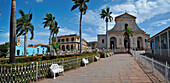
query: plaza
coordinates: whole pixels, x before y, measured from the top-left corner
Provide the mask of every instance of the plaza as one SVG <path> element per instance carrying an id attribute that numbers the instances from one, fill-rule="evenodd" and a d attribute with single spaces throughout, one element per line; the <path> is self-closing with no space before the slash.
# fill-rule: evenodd
<path id="1" fill-rule="evenodd" d="M 170 18 L 170 0 L 92 0 L 17 0 L 0 0 L 0 18 L 0 83 L 170 83 Z"/>
<path id="2" fill-rule="evenodd" d="M 65 76 L 58 76 L 55 80 L 53 79 L 48 79 L 48 78 L 41 81 L 35 82 L 38 83 L 48 83 L 46 82 L 53 83 L 152 83 L 152 82 L 148 76 L 146 74 L 139 66 L 136 62 L 131 55 L 127 54 L 116 54 L 107 58 L 101 59 L 100 61 L 92 63 L 88 65 L 86 66 L 88 67 L 83 67 L 69 71 L 65 72 Z"/>

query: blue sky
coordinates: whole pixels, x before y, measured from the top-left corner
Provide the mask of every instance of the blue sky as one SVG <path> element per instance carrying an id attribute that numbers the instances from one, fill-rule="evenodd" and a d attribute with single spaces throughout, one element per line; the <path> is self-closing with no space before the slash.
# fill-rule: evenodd
<path id="1" fill-rule="evenodd" d="M 86 5 L 88 5 L 88 9 L 86 15 L 83 16 L 82 29 L 83 27 L 83 38 L 87 40 L 88 41 L 96 41 L 97 39 L 97 34 L 104 34 L 105 32 L 105 21 L 100 18 L 101 9 L 105 9 L 108 5 L 113 13 L 112 15 L 114 19 L 114 17 L 124 13 L 126 11 L 125 10 L 129 13 L 137 17 L 136 21 L 139 27 L 143 30 L 148 34 L 153 35 L 170 26 L 170 0 L 90 0 L 90 2 Z M 49 30 L 43 28 L 42 20 L 45 16 L 46 13 L 52 13 L 56 18 L 56 20 L 61 28 L 59 34 L 59 35 L 63 35 L 79 33 L 79 13 L 78 9 L 71 11 L 71 8 L 73 4 L 73 0 L 16 0 L 17 10 L 17 19 L 20 18 L 20 14 L 18 13 L 19 9 L 22 9 L 25 13 L 29 13 L 30 8 L 33 14 L 32 24 L 34 25 L 35 31 L 34 30 L 35 34 L 33 41 L 28 39 L 28 44 L 32 44 L 31 43 L 35 44 L 39 43 L 48 44 L 49 34 Z M 0 19 L 0 30 L 3 30 L 3 32 L 0 32 L 0 44 L 9 41 L 10 15 L 11 0 L 0 0 L 0 12 L 1 10 Z M 109 24 L 109 29 L 113 28 L 115 23 L 114 21 L 110 23 Z M 23 46 L 23 37 L 21 37 L 22 44 Z M 30 37 L 30 34 L 28 34 L 28 37 Z"/>

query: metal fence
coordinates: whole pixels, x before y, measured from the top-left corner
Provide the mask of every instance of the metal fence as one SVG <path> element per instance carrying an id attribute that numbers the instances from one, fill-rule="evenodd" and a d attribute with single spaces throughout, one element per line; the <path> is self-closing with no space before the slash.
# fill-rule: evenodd
<path id="1" fill-rule="evenodd" d="M 163 79 L 165 80 L 165 83 L 169 83 L 170 77 L 170 67 L 167 62 L 165 63 L 163 63 L 153 59 L 154 58 L 150 58 L 146 56 L 139 54 L 136 53 L 138 52 L 131 50 L 132 55 L 134 55 L 134 58 L 141 62 L 143 65 L 151 70 L 150 72 L 152 73 L 156 73 L 158 75 Z"/>
<path id="2" fill-rule="evenodd" d="M 88 59 L 89 63 L 93 62 L 94 60 L 94 56 L 96 55 L 92 55 L 92 56 L 77 57 L 73 58 L 74 59 L 70 59 L 64 60 L 64 59 L 59 61 L 53 60 L 47 61 L 35 62 L 23 64 L 21 65 L 22 64 L 8 65 L 1 65 L 0 68 L 0 83 L 27 83 L 32 82 L 43 79 L 50 76 L 50 75 L 54 75 L 52 74 L 51 73 L 49 67 L 50 67 L 52 63 L 53 64 L 58 63 L 56 64 L 63 65 L 64 67 L 64 71 L 71 70 L 69 69 L 74 69 L 80 67 L 82 58 L 84 58 Z"/>

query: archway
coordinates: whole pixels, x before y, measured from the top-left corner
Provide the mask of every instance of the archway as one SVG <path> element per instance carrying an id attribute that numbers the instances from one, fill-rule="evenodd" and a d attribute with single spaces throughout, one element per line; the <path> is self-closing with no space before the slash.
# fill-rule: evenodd
<path id="1" fill-rule="evenodd" d="M 137 40 L 137 49 L 143 49 L 143 42 L 141 41 L 143 41 L 142 37 L 138 37 Z"/>
<path id="2" fill-rule="evenodd" d="M 127 29 L 128 24 L 126 22 L 125 26 L 125 29 Z"/>
<path id="3" fill-rule="evenodd" d="M 65 50 L 65 46 L 63 44 L 62 49 L 64 52 Z"/>
<path id="4" fill-rule="evenodd" d="M 69 45 L 67 45 L 66 48 L 68 50 L 70 50 Z"/>
<path id="5" fill-rule="evenodd" d="M 110 49 L 115 49 L 117 44 L 116 39 L 115 37 L 111 37 L 110 40 Z"/>
<path id="6" fill-rule="evenodd" d="M 128 48 L 128 38 L 126 36 L 124 39 L 124 48 Z M 131 47 L 130 44 L 130 37 L 129 40 L 129 47 Z"/>
<path id="7" fill-rule="evenodd" d="M 73 48 L 73 45 L 71 45 L 71 50 L 75 50 Z"/>

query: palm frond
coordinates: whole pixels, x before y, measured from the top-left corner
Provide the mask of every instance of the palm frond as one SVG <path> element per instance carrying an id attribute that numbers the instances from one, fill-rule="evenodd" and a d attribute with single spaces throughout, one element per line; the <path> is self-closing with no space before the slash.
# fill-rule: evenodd
<path id="1" fill-rule="evenodd" d="M 71 9 L 71 11 L 72 11 L 78 7 L 80 5 L 78 4 L 74 5 L 73 6 Z"/>
<path id="2" fill-rule="evenodd" d="M 20 12 L 21 16 L 25 16 L 24 12 L 20 9 L 19 10 L 19 14 Z"/>

